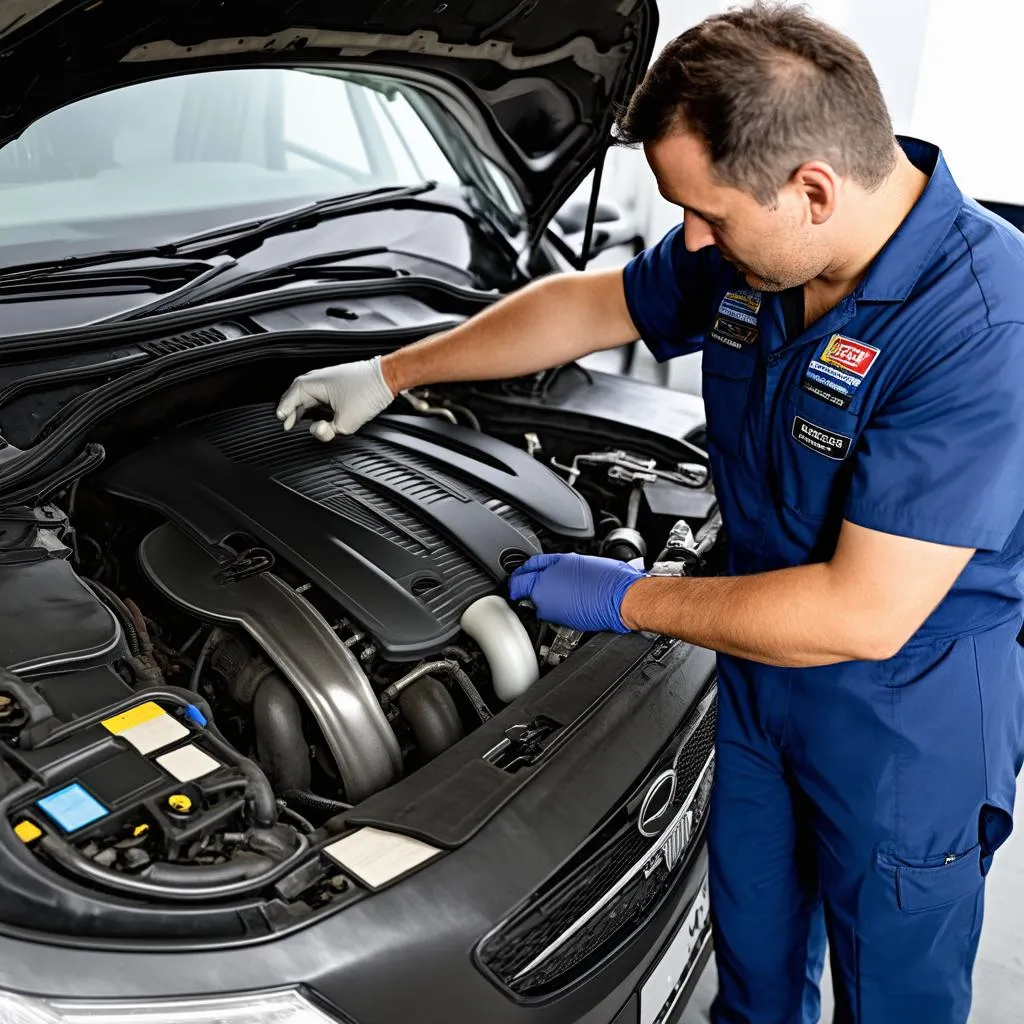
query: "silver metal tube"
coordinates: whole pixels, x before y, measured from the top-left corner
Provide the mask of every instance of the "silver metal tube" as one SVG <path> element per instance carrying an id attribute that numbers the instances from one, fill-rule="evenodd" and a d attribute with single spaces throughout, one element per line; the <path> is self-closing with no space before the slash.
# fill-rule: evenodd
<path id="1" fill-rule="evenodd" d="M 155 585 L 171 599 L 201 617 L 242 627 L 263 649 L 309 708 L 325 737 L 350 802 L 355 803 L 395 782 L 402 774 L 402 758 L 398 741 L 360 664 L 313 605 L 270 571 L 226 584 L 217 579 L 220 567 L 212 554 L 168 523 L 150 532 L 140 546 L 140 565 Z"/>
<path id="2" fill-rule="evenodd" d="M 449 674 L 460 666 L 456 662 L 447 660 L 440 660 L 421 664 L 402 677 L 383 691 L 381 695 L 382 699 L 393 700 L 399 696 L 404 690 L 425 676 L 437 673 Z"/>

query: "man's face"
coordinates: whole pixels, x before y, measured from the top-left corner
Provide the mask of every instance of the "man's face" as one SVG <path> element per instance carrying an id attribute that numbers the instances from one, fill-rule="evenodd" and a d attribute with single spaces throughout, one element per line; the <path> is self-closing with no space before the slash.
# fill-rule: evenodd
<path id="1" fill-rule="evenodd" d="M 644 148 L 663 198 L 684 209 L 684 235 L 687 249 L 693 252 L 712 244 L 744 275 L 750 287 L 765 291 L 780 291 L 806 283 L 824 271 L 829 262 L 820 233 L 813 229 L 805 192 L 790 182 L 780 190 L 776 204 L 770 209 L 742 190 L 721 184 L 713 173 L 706 144 L 694 135 L 680 129 Z"/>

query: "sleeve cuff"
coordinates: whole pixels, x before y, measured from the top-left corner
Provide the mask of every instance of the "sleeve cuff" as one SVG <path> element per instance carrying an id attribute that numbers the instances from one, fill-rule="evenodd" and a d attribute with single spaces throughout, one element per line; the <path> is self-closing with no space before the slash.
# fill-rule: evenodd
<path id="1" fill-rule="evenodd" d="M 875 531 L 944 545 L 982 550 L 997 551 L 1004 547 L 1012 529 L 1000 529 L 977 519 L 955 519 L 920 515 L 912 508 L 879 505 L 855 500 L 847 505 L 844 518 L 854 524 Z"/>

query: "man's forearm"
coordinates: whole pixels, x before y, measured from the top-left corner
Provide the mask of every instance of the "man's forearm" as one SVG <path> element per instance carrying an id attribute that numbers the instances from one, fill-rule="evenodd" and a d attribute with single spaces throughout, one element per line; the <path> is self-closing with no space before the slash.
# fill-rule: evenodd
<path id="1" fill-rule="evenodd" d="M 498 379 L 521 376 L 569 362 L 591 352 L 630 341 L 636 336 L 626 309 L 620 274 L 604 271 L 597 274 L 568 274 L 551 276 L 527 286 L 455 328 L 391 353 L 382 360 L 382 371 L 392 394 L 416 386 L 446 382 Z"/>
<path id="2" fill-rule="evenodd" d="M 655 632 L 677 637 L 693 644 L 766 664 L 788 667 L 809 667 L 854 660 L 885 658 L 893 652 L 876 637 L 877 606 L 856 607 L 831 565 L 825 563 L 742 577 L 683 578 L 653 577 L 641 580 L 628 589 L 620 611 L 624 623 L 632 629 Z"/>

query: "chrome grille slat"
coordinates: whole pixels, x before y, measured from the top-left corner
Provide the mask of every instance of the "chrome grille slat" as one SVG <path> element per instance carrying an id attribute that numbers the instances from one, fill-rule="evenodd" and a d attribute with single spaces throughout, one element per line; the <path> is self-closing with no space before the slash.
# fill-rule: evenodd
<path id="1" fill-rule="evenodd" d="M 478 953 L 482 964 L 517 995 L 534 995 L 564 988 L 595 962 L 640 930 L 674 886 L 704 823 L 714 769 L 715 692 L 712 688 L 672 747 L 647 778 L 646 784 L 667 766 L 676 770 L 677 786 L 667 825 L 655 839 L 643 837 L 623 806 L 610 820 L 572 859 L 569 864 L 482 942 Z"/>

